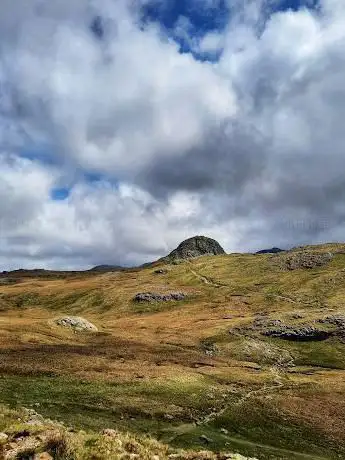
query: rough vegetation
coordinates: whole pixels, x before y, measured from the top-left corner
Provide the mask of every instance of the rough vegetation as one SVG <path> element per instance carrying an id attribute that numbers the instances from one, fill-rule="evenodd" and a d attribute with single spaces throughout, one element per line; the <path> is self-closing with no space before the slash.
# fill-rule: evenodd
<path id="1" fill-rule="evenodd" d="M 148 437 L 133 436 L 129 433 L 123 433 L 113 429 L 105 429 L 98 433 L 88 433 L 67 427 L 62 423 L 55 422 L 49 419 L 45 419 L 34 410 L 30 409 L 11 410 L 5 406 L 0 406 L 1 421 L 0 425 L 2 432 L 0 432 L 0 459 L 5 460 L 115 460 L 246 460 L 257 460 L 253 458 L 250 459 L 239 454 L 225 453 L 215 453 L 205 450 L 197 452 L 173 449 Z"/>
<path id="2" fill-rule="evenodd" d="M 54 272 L 30 271 L 3 274 L 8 278 L 15 278 L 19 282 L 0 285 L 0 400 L 12 407 L 26 407 L 41 413 L 43 417 L 64 422 L 64 431 L 69 446 L 82 444 L 82 459 L 97 458 L 97 453 L 111 459 L 113 454 L 103 430 L 114 430 L 147 447 L 147 459 L 156 460 L 153 456 L 176 455 L 178 449 L 188 450 L 183 458 L 221 458 L 219 452 L 234 452 L 261 460 L 329 460 L 345 458 L 345 245 L 330 244 L 271 254 L 233 254 L 192 258 L 178 264 L 162 262 L 144 268 L 109 272 Z M 334 254 L 326 263 L 309 268 L 283 269 L 274 260 L 299 253 Z M 0 439 L 13 447 L 32 438 L 32 432 L 23 421 L 12 421 L 13 431 L 9 431 L 5 416 L 0 418 Z M 98 326 L 98 331 L 90 333 L 71 327 L 59 327 L 54 320 L 66 317 L 81 317 Z M 187 296 L 181 301 L 132 301 L 137 293 L 157 293 L 161 295 L 181 292 Z M 35 448 L 37 454 L 58 455 L 44 443 Z M 313 337 L 319 330 L 327 334 L 323 341 Z M 145 455 L 125 450 L 120 455 L 133 455 Z M 309 340 L 299 340 L 301 333 Z"/>

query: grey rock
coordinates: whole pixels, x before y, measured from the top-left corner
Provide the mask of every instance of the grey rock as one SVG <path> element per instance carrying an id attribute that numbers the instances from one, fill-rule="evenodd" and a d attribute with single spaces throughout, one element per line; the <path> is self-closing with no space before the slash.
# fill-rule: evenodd
<path id="1" fill-rule="evenodd" d="M 187 295 L 181 292 L 175 292 L 171 293 L 163 294 L 148 292 L 146 293 L 140 293 L 136 294 L 133 300 L 136 302 L 157 302 L 176 301 L 180 301 L 184 300 L 187 296 Z"/>
<path id="2" fill-rule="evenodd" d="M 270 327 L 274 327 L 278 326 L 278 327 L 284 324 L 282 320 L 276 319 L 271 319 L 263 317 L 259 317 L 259 318 L 254 319 L 253 324 L 254 328 Z"/>
<path id="3" fill-rule="evenodd" d="M 97 332 L 98 330 L 96 326 L 91 323 L 87 320 L 81 317 L 67 316 L 65 317 L 59 318 L 55 320 L 55 323 L 60 326 L 67 327 L 71 328 L 77 331 L 84 331 Z"/>
<path id="4" fill-rule="evenodd" d="M 180 260 L 194 258 L 206 255 L 218 255 L 225 254 L 224 250 L 216 240 L 203 236 L 195 236 L 184 241 L 175 249 L 167 256 L 162 259 L 170 262 Z"/>
<path id="5" fill-rule="evenodd" d="M 336 326 L 341 329 L 345 329 L 345 315 L 344 315 L 338 314 L 340 315 L 331 315 L 324 318 L 319 319 L 318 322 L 323 323 L 324 323 Z"/>
<path id="6" fill-rule="evenodd" d="M 331 336 L 332 332 L 324 330 L 319 329 L 314 326 L 306 325 L 301 327 L 287 326 L 283 326 L 276 328 L 263 331 L 263 335 L 287 340 L 298 341 L 318 341 L 325 340 Z"/>

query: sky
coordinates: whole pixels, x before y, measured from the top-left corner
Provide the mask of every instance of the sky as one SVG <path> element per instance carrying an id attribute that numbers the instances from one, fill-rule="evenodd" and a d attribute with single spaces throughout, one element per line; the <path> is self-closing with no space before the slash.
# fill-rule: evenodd
<path id="1" fill-rule="evenodd" d="M 217 239 L 227 252 L 246 252 L 274 246 L 285 247 L 345 239 L 345 53 L 345 2 L 341 0 L 122 0 L 2 0 L 0 4 L 0 270 L 21 268 L 82 269 L 99 264 L 137 265 L 165 255 L 188 236 L 205 235 Z"/>

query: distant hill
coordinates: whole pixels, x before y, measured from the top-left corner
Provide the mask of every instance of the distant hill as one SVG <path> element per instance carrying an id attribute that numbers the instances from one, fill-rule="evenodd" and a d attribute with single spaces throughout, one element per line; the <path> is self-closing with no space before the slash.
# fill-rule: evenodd
<path id="1" fill-rule="evenodd" d="M 274 254 L 276 253 L 283 252 L 285 251 L 277 247 L 272 247 L 274 248 L 260 250 L 255 253 L 258 254 L 265 254 L 270 253 Z"/>
<path id="2" fill-rule="evenodd" d="M 115 265 L 110 265 L 105 264 L 101 265 L 98 265 L 88 270 L 91 271 L 115 271 L 121 270 L 125 269 L 121 266 Z"/>

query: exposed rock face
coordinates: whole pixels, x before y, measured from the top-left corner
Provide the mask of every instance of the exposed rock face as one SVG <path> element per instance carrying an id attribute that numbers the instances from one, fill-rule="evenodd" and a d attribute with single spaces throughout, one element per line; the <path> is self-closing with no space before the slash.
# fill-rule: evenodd
<path id="1" fill-rule="evenodd" d="M 134 301 L 137 302 L 152 302 L 173 301 L 179 301 L 183 300 L 187 297 L 186 294 L 185 294 L 181 292 L 177 292 L 165 294 L 161 294 L 149 292 L 147 293 L 139 293 L 134 297 Z"/>
<path id="2" fill-rule="evenodd" d="M 332 332 L 324 330 L 321 330 L 313 326 L 301 326 L 303 327 L 286 326 L 282 325 L 282 326 L 264 331 L 263 334 L 266 336 L 279 338 L 287 340 L 300 341 L 318 341 L 325 340 L 331 336 Z"/>
<path id="3" fill-rule="evenodd" d="M 331 261 L 334 256 L 330 253 L 320 253 L 304 251 L 295 252 L 287 253 L 274 257 L 274 259 L 282 269 L 288 270 L 303 269 L 312 269 L 321 266 L 325 265 Z"/>
<path id="4" fill-rule="evenodd" d="M 272 247 L 274 248 L 260 250 L 255 253 L 258 254 L 273 254 L 283 252 L 285 251 L 277 247 Z"/>
<path id="5" fill-rule="evenodd" d="M 218 255 L 225 254 L 224 250 L 216 240 L 203 236 L 195 236 L 184 241 L 164 259 L 170 261 L 193 258 L 206 255 Z"/>
<path id="6" fill-rule="evenodd" d="M 264 336 L 294 341 L 320 341 L 325 340 L 334 335 L 339 335 L 342 329 L 340 328 L 339 323 L 330 323 L 327 319 L 315 321 L 311 324 L 307 323 L 293 324 L 285 324 L 281 319 L 268 318 L 263 316 L 254 319 L 254 320 L 251 324 L 240 327 L 236 327 L 229 330 L 229 334 L 238 334 L 251 336 L 259 334 Z M 317 322 L 322 322 L 336 325 L 336 328 L 324 328 L 313 326 Z"/>
<path id="7" fill-rule="evenodd" d="M 66 316 L 55 320 L 55 323 L 60 326 L 67 327 L 71 328 L 77 331 L 85 331 L 96 332 L 98 331 L 97 327 L 85 319 L 80 317 L 78 317 Z"/>

